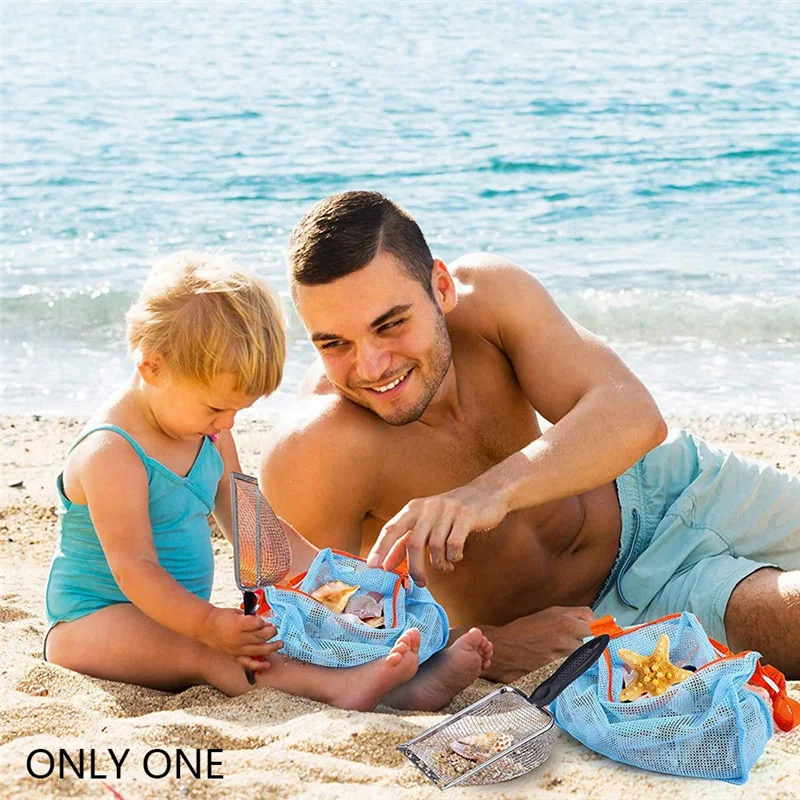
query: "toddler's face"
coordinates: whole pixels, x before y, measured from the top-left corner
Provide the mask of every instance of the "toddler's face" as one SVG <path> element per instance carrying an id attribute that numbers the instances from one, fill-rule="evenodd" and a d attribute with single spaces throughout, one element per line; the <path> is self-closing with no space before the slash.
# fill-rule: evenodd
<path id="1" fill-rule="evenodd" d="M 224 374 L 216 378 L 206 387 L 176 376 L 167 376 L 158 388 L 157 396 L 158 408 L 153 408 L 161 428 L 169 435 L 179 439 L 194 440 L 205 435 L 213 435 L 232 428 L 236 412 L 253 405 L 259 396 L 243 394 L 234 390 L 235 380 L 232 374 Z"/>

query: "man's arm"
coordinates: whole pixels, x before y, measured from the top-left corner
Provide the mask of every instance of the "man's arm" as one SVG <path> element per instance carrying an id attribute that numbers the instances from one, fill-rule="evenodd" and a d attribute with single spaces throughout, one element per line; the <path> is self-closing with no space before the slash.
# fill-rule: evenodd
<path id="1" fill-rule="evenodd" d="M 218 485 L 213 516 L 219 527 L 227 539 L 233 544 L 233 526 L 230 475 L 231 471 L 242 472 L 235 443 L 230 431 L 223 431 L 219 435 L 216 445 L 223 460 L 223 474 Z M 302 537 L 285 521 L 281 520 L 283 529 L 290 546 L 292 556 L 292 570 L 287 578 L 306 570 L 317 553 L 317 549 Z"/>
<path id="2" fill-rule="evenodd" d="M 622 361 L 603 341 L 567 318 L 541 284 L 525 270 L 502 258 L 477 257 L 484 262 L 475 273 L 475 293 L 493 298 L 481 322 L 499 348 L 507 354 L 530 405 L 554 425 L 544 435 L 462 487 L 438 496 L 413 500 L 382 529 L 367 563 L 392 569 L 408 554 L 411 576 L 424 585 L 426 545 L 435 568 L 448 572 L 463 556 L 464 541 L 473 530 L 494 528 L 510 511 L 538 505 L 591 490 L 614 479 L 665 438 L 667 428 L 650 393 Z"/>
<path id="3" fill-rule="evenodd" d="M 489 491 L 500 491 L 510 511 L 582 493 L 615 479 L 667 436 L 667 427 L 649 391 L 610 347 L 597 337 L 567 317 L 536 278 L 511 262 L 501 261 L 494 274 L 504 291 L 500 299 L 502 313 L 497 316 L 498 339 L 508 356 L 529 403 L 554 426 L 531 444 L 480 476 L 475 484 Z"/>

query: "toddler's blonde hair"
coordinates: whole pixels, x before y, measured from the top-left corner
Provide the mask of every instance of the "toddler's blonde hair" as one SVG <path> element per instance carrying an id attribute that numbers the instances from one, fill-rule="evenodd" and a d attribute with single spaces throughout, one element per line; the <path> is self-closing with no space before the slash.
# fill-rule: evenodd
<path id="1" fill-rule="evenodd" d="M 128 346 L 136 359 L 161 353 L 170 372 L 205 386 L 222 373 L 232 373 L 235 377 L 235 391 L 250 395 L 268 395 L 276 389 L 281 381 L 286 352 L 285 334 L 281 309 L 277 296 L 263 280 L 237 267 L 229 257 L 219 254 L 182 251 L 157 262 L 149 274 L 138 298 L 126 315 Z"/>

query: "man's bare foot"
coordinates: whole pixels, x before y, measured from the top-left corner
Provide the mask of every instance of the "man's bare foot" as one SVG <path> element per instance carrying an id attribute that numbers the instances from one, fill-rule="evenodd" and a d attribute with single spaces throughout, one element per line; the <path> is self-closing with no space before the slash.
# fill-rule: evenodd
<path id="1" fill-rule="evenodd" d="M 421 667 L 415 677 L 404 685 L 398 687 L 385 698 L 385 702 L 395 708 L 431 711 L 438 710 L 448 703 L 455 695 L 475 681 L 483 670 L 487 669 L 491 661 L 492 645 L 478 628 L 472 628 L 449 646 L 433 656 Z"/>
<path id="2" fill-rule="evenodd" d="M 349 710 L 372 711 L 387 693 L 409 681 L 416 674 L 419 664 L 420 632 L 416 629 L 410 629 L 401 635 L 389 654 L 384 658 L 356 667 L 337 671 L 332 677 L 328 702 L 343 709 Z"/>

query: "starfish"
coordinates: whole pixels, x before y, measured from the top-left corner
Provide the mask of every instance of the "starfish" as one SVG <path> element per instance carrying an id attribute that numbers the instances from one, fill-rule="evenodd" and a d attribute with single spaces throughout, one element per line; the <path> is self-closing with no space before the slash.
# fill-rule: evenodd
<path id="1" fill-rule="evenodd" d="M 679 683 L 692 676 L 693 672 L 674 666 L 669 660 L 669 637 L 665 634 L 660 637 L 656 646 L 651 655 L 644 656 L 627 649 L 618 649 L 618 654 L 625 664 L 635 670 L 636 678 L 620 693 L 619 701 L 635 700 L 645 694 L 656 696 L 663 694 L 673 685 Z"/>

